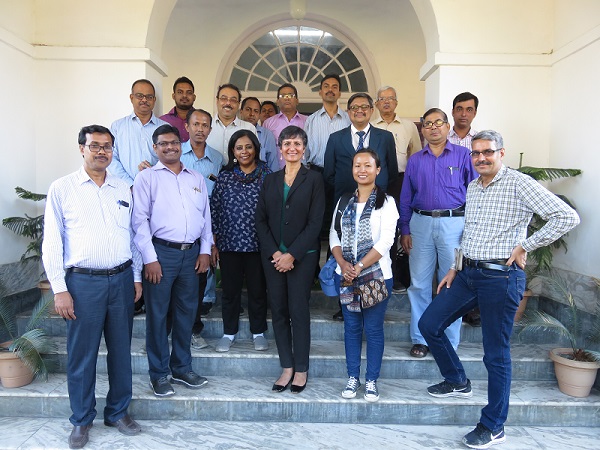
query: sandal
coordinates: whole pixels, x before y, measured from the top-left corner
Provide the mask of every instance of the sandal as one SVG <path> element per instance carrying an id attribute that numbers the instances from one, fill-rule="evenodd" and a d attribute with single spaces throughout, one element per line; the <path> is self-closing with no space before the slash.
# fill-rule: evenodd
<path id="1" fill-rule="evenodd" d="M 429 350 L 428 346 L 421 344 L 414 344 L 411 349 L 409 354 L 413 357 L 418 358 L 423 358 L 428 355 Z"/>

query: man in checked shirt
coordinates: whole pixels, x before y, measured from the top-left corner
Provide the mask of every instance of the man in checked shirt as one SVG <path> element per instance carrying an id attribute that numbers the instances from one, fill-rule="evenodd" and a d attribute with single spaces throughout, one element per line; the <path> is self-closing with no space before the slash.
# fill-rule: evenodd
<path id="1" fill-rule="evenodd" d="M 435 397 L 468 397 L 472 395 L 471 385 L 459 358 L 443 331 L 449 324 L 478 305 L 481 313 L 484 355 L 483 360 L 488 372 L 488 403 L 482 410 L 480 420 L 475 429 L 463 437 L 463 443 L 472 448 L 486 448 L 505 441 L 504 426 L 508 412 L 511 378 L 510 338 L 515 314 L 525 287 L 525 266 L 528 252 L 551 243 L 576 226 L 580 220 L 576 212 L 556 196 L 527 175 L 503 165 L 502 160 L 505 153 L 502 136 L 497 132 L 489 130 L 480 132 L 473 138 L 471 156 L 478 177 L 469 184 L 466 197 L 465 222 L 461 245 L 464 254 L 462 270 L 454 265 L 439 284 L 437 296 L 419 320 L 419 328 L 427 343 L 444 379 L 441 383 L 428 387 L 428 393 Z M 548 222 L 537 232 L 527 238 L 527 227 L 534 212 Z"/>

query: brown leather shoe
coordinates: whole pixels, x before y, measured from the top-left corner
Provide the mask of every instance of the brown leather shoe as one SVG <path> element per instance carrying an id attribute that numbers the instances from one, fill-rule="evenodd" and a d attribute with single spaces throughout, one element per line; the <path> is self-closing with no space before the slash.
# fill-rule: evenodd
<path id="1" fill-rule="evenodd" d="M 109 427 L 117 427 L 118 431 L 125 435 L 132 436 L 140 433 L 141 429 L 140 425 L 127 414 L 115 422 L 110 422 L 104 419 L 104 424 Z"/>
<path id="2" fill-rule="evenodd" d="M 68 440 L 69 448 L 72 449 L 80 449 L 84 447 L 87 443 L 89 439 L 88 433 L 93 424 L 91 423 L 88 425 L 74 426 Z"/>

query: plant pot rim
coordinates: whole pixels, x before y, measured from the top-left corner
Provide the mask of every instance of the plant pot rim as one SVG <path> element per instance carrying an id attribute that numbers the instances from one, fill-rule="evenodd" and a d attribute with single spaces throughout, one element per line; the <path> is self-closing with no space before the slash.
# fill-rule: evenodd
<path id="1" fill-rule="evenodd" d="M 596 369 L 600 368 L 600 362 L 596 362 L 578 361 L 569 359 L 562 356 L 560 354 L 568 353 L 572 354 L 573 352 L 572 348 L 555 348 L 549 351 L 549 356 L 552 361 L 560 363 L 571 367 L 585 369 Z"/>
<path id="2" fill-rule="evenodd" d="M 7 351 L 2 350 L 1 352 L 0 350 L 0 359 L 19 359 L 19 357 L 14 351 L 6 350 Z"/>

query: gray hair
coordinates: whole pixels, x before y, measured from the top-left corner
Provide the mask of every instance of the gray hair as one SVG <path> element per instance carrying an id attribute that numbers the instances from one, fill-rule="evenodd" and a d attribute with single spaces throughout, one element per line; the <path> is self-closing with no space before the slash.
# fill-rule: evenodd
<path id="1" fill-rule="evenodd" d="M 472 138 L 472 142 L 478 140 L 485 140 L 495 142 L 497 151 L 503 147 L 503 139 L 501 134 L 493 130 L 485 130 L 479 132 Z"/>
<path id="2" fill-rule="evenodd" d="M 395 96 L 397 97 L 397 93 L 394 87 L 385 85 L 387 86 L 383 86 L 378 89 L 376 97 L 378 99 L 380 96 L 381 92 L 385 91 L 390 89 L 393 90 Z"/>

